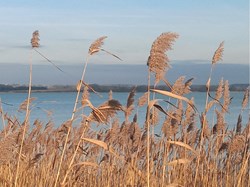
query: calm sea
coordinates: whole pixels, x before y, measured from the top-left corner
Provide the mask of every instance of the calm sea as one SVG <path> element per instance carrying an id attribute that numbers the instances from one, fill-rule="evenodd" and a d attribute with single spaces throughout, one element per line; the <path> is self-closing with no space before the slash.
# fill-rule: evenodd
<path id="1" fill-rule="evenodd" d="M 46 124 L 50 120 L 54 122 L 55 126 L 59 126 L 60 125 L 67 120 L 71 118 L 71 116 L 74 104 L 76 93 L 70 92 L 59 92 L 57 93 L 32 93 L 32 97 L 36 97 L 36 100 L 32 102 L 31 123 L 36 119 L 40 120 Z M 1 93 L 0 96 L 3 103 L 2 105 L 4 113 L 8 113 L 8 114 L 16 117 L 20 120 L 24 119 L 25 112 L 18 111 L 20 105 L 27 97 L 27 93 Z M 241 105 L 243 97 L 244 92 L 232 92 L 229 94 L 233 97 L 229 112 L 226 116 L 226 122 L 229 126 L 231 128 L 235 126 L 237 122 L 238 116 L 241 110 Z M 194 97 L 195 99 L 195 104 L 200 114 L 204 109 L 206 93 L 200 92 L 195 92 L 188 95 L 189 98 Z M 95 107 L 96 107 L 104 102 L 109 98 L 108 93 L 101 93 L 102 97 L 99 97 L 98 95 L 91 93 L 90 100 Z M 113 98 L 119 101 L 122 105 L 126 105 L 126 101 L 129 93 L 113 93 Z M 145 114 L 146 108 L 145 107 L 134 110 L 138 113 L 138 121 L 140 125 L 143 125 L 145 120 Z M 245 109 L 243 113 L 242 124 L 244 126 L 247 124 L 249 115 L 249 109 Z M 208 115 L 210 125 L 216 123 L 216 117 L 212 112 Z M 118 114 L 121 123 L 123 120 L 125 116 L 121 113 Z M 137 99 L 144 93 L 136 93 L 135 102 L 137 102 Z M 84 108 L 84 114 L 87 115 L 90 113 L 90 110 Z M 168 100 L 167 97 L 157 95 L 157 97 L 163 99 Z M 162 101 L 163 108 L 167 107 L 166 103 Z M 171 102 L 173 103 L 177 102 L 172 99 Z M 48 116 L 48 112 L 52 114 Z M 164 118 L 162 115 L 162 121 Z M 211 111 L 214 109 L 213 107 Z M 79 118 L 82 116 L 78 116 Z"/>

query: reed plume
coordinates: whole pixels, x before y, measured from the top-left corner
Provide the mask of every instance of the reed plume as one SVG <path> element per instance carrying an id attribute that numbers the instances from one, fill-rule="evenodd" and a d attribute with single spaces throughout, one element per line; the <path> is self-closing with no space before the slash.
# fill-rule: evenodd
<path id="1" fill-rule="evenodd" d="M 215 100 L 220 100 L 223 94 L 224 88 L 224 83 L 223 79 L 221 79 L 217 88 L 215 96 Z"/>
<path id="2" fill-rule="evenodd" d="M 127 101 L 127 104 L 125 110 L 125 119 L 127 123 L 128 121 L 128 119 L 130 115 L 131 115 L 133 110 L 134 110 L 134 99 L 136 88 L 137 87 L 133 87 L 130 93 L 129 94 Z"/>
<path id="3" fill-rule="evenodd" d="M 166 69 L 170 67 L 169 63 L 170 61 L 168 57 L 165 53 L 167 51 L 172 49 L 173 42 L 177 39 L 179 35 L 175 33 L 167 32 L 166 33 L 162 33 L 153 43 L 151 47 L 150 54 L 147 64 L 149 68 L 149 71 L 155 73 L 156 81 L 157 82 L 163 77 L 166 71 Z"/>
<path id="4" fill-rule="evenodd" d="M 40 42 L 39 35 L 40 37 L 39 32 L 37 29 L 36 31 L 34 31 L 32 35 L 31 44 L 32 48 L 38 48 L 40 45 L 39 40 Z"/>
<path id="5" fill-rule="evenodd" d="M 215 52 L 213 57 L 212 60 L 212 64 L 216 64 L 218 61 L 222 60 L 224 48 L 224 42 L 221 42 L 219 46 Z"/>
<path id="6" fill-rule="evenodd" d="M 244 94 L 244 96 L 242 102 L 242 110 L 244 110 L 247 106 L 249 103 L 249 88 L 247 88 Z"/>
<path id="7" fill-rule="evenodd" d="M 89 50 L 89 54 L 92 55 L 95 53 L 99 52 L 101 48 L 104 43 L 104 41 L 107 37 L 108 36 L 103 36 L 97 39 L 90 45 Z"/>
<path id="8" fill-rule="evenodd" d="M 233 98 L 230 98 L 230 93 L 229 82 L 227 81 L 225 81 L 224 86 L 224 93 L 223 97 L 224 101 L 223 103 L 222 112 L 228 112 L 230 103 L 231 103 L 231 99 Z"/>
<path id="9" fill-rule="evenodd" d="M 146 91 L 139 99 L 137 105 L 140 107 L 144 106 L 147 102 L 148 98 L 148 94 Z"/>

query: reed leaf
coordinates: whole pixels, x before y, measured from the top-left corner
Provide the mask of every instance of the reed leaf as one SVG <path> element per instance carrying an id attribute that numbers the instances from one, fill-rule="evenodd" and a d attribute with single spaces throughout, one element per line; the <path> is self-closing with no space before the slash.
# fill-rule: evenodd
<path id="1" fill-rule="evenodd" d="M 72 168 L 73 168 L 77 166 L 82 166 L 82 165 L 95 167 L 99 167 L 98 164 L 91 162 L 83 161 L 85 162 L 82 162 L 72 165 L 71 169 Z"/>
<path id="2" fill-rule="evenodd" d="M 150 89 L 151 91 L 167 96 L 177 99 L 182 100 L 186 102 L 192 107 L 194 111 L 198 111 L 196 107 L 195 106 L 192 101 L 185 97 L 177 95 L 178 94 L 174 94 L 168 91 L 159 90 L 155 89 Z"/>
<path id="3" fill-rule="evenodd" d="M 105 142 L 98 140 L 87 138 L 82 138 L 83 140 L 94 144 L 99 146 L 106 150 L 108 150 L 108 146 Z"/>
<path id="4" fill-rule="evenodd" d="M 190 146 L 189 145 L 179 141 L 173 141 L 169 140 L 166 142 L 174 145 L 178 145 L 185 148 L 190 150 L 196 155 L 198 155 L 197 151 L 195 150 Z"/>
<path id="5" fill-rule="evenodd" d="M 153 106 L 166 115 L 173 119 L 179 120 L 176 118 L 176 117 L 169 113 L 164 110 L 160 105 L 156 104 L 153 105 Z"/>

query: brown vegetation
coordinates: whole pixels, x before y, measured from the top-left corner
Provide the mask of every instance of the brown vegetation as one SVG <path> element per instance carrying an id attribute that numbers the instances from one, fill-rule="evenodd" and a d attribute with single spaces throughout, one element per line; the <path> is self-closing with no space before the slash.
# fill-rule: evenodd
<path id="1" fill-rule="evenodd" d="M 170 90 L 149 89 L 137 102 L 134 98 L 137 88 L 132 89 L 128 97 L 126 106 L 122 106 L 119 101 L 113 99 L 111 91 L 108 100 L 99 106 L 94 106 L 89 99 L 89 90 L 93 90 L 83 81 L 88 61 L 91 55 L 100 51 L 105 37 L 98 38 L 89 48 L 89 55 L 85 64 L 82 76 L 77 86 L 77 96 L 71 118 L 56 129 L 50 121 L 46 125 L 37 119 L 31 127 L 29 118 L 31 111 L 29 106 L 33 99 L 29 95 L 19 109 L 26 111 L 26 117 L 23 123 L 14 117 L 6 114 L 0 106 L 4 126 L 0 132 L 0 186 L 84 186 L 88 187 L 93 186 L 171 186 L 248 186 L 250 182 L 250 121 L 242 126 L 242 114 L 249 105 L 249 92 L 247 88 L 242 101 L 242 106 L 237 123 L 234 129 L 229 129 L 225 120 L 225 116 L 229 109 L 231 99 L 228 81 L 221 80 L 214 96 L 210 95 L 210 81 L 212 77 L 212 69 L 218 61 L 222 59 L 223 43 L 217 49 L 211 63 L 211 72 L 207 84 L 207 98 L 204 98 L 205 107 L 203 112 L 197 110 L 195 106 L 195 98 L 189 99 L 185 97 L 191 90 L 192 79 L 187 80 L 182 76 L 172 84 L 168 82 L 165 75 L 169 67 L 169 60 L 165 53 L 179 35 L 172 33 L 164 33 L 158 37 L 152 46 L 148 63 L 149 69 L 149 78 L 152 72 L 155 76 L 155 87 L 161 80 Z M 147 105 L 147 111 L 145 115 L 145 124 L 137 124 L 137 112 L 139 108 Z M 206 116 L 209 111 L 215 114 L 216 122 L 208 121 Z M 155 94 L 151 98 L 150 93 L 157 93 L 166 96 L 166 100 L 157 99 Z M 124 121 L 120 122 L 116 115 L 118 113 L 124 113 Z M 155 134 L 154 129 L 156 125 L 161 127 L 161 134 Z M 92 123 L 107 127 L 93 130 Z M 81 118 L 81 123 L 75 126 L 72 125 L 76 118 Z M 90 107 L 92 111 L 88 115 L 84 111 L 84 107 Z M 37 43 L 33 39 L 31 47 L 38 47 Z M 164 118 L 163 124 L 158 120 L 159 116 Z M 81 86 L 84 86 L 83 93 L 81 93 Z M 133 121 L 129 120 L 132 115 Z"/>

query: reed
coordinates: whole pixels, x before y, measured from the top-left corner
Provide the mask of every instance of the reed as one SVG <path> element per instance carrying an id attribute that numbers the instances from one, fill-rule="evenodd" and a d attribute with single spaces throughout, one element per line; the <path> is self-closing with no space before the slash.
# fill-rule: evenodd
<path id="1" fill-rule="evenodd" d="M 72 126 L 75 114 L 77 110 L 77 106 L 81 90 L 82 85 L 86 86 L 89 90 L 90 87 L 84 82 L 84 78 L 89 60 L 89 59 L 92 55 L 97 53 L 101 50 L 106 52 L 111 55 L 121 60 L 119 57 L 103 49 L 102 46 L 104 44 L 104 40 L 108 37 L 104 36 L 97 39 L 90 45 L 88 53 L 88 56 L 86 60 L 81 78 L 77 86 L 77 94 L 72 114 L 70 121 L 71 122 L 67 132 L 66 139 L 64 145 L 58 170 L 56 179 L 54 187 L 55 186 L 57 186 L 57 182 L 59 178 L 60 172 L 61 167 L 68 140 Z M 61 185 L 65 185 L 65 184 L 68 174 L 70 171 L 80 145 L 81 141 L 83 140 L 84 134 L 88 125 L 88 123 L 92 116 L 90 116 L 85 122 L 83 126 L 83 130 L 72 157 L 65 175 L 61 184 Z M 106 113 L 105 112 L 106 116 L 102 113 L 105 111 L 100 111 L 100 109 L 95 109 L 91 103 L 87 100 L 84 100 L 90 105 L 87 105 L 94 109 L 93 111 L 93 115 L 95 119 L 99 122 L 99 120 L 102 122 L 106 121 L 109 117 L 109 115 L 110 111 Z M 115 103 L 109 101 L 108 104 L 109 107 L 114 108 L 114 106 L 110 106 Z"/>
<path id="2" fill-rule="evenodd" d="M 23 130 L 21 142 L 18 159 L 16 171 L 16 174 L 14 186 L 17 186 L 18 180 L 20 162 L 23 148 L 23 146 L 26 133 L 26 131 L 28 124 L 30 112 L 29 106 L 30 106 L 31 91 L 32 81 L 32 51 L 31 49 L 30 58 L 30 63 L 29 80 L 29 84 L 28 95 L 27 99 L 25 103 L 26 107 L 26 113 L 24 122 L 23 126 Z M 39 30 L 38 32 L 37 30 L 33 32 L 31 42 L 32 49 L 34 48 L 38 48 L 40 44 L 39 43 L 40 39 L 39 38 Z"/>
<path id="3" fill-rule="evenodd" d="M 174 33 L 163 33 L 154 42 L 151 48 L 148 64 L 148 91 L 137 100 L 135 99 L 136 87 L 131 90 L 127 97 L 127 103 L 123 106 L 120 101 L 114 99 L 111 90 L 108 100 L 96 107 L 89 96 L 90 92 L 96 93 L 84 80 L 88 62 L 92 55 L 102 51 L 107 52 L 102 48 L 105 37 L 100 37 L 91 44 L 81 77 L 77 85 L 77 94 L 72 113 L 72 118 L 55 128 L 52 121 L 43 122 L 37 119 L 33 124 L 29 124 L 29 119 L 32 114 L 31 102 L 35 99 L 31 97 L 32 71 L 32 58 L 31 62 L 29 90 L 27 99 L 20 105 L 19 109 L 26 112 L 25 120 L 21 122 L 15 117 L 4 113 L 4 105 L 0 106 L 3 124 L 4 125 L 0 132 L 0 186 L 87 186 L 169 186 L 249 186 L 250 182 L 250 120 L 241 119 L 249 107 L 249 88 L 242 95 L 241 108 L 239 112 L 239 116 L 233 129 L 228 128 L 225 116 L 230 112 L 230 104 L 231 100 L 228 80 L 221 79 L 215 94 L 209 92 L 212 75 L 212 70 L 217 62 L 222 59 L 222 53 L 224 49 L 222 42 L 212 58 L 211 71 L 207 83 L 207 94 L 204 99 L 205 107 L 202 113 L 196 109 L 195 98 L 188 99 L 187 94 L 191 92 L 192 78 L 187 80 L 185 76 L 180 75 L 173 83 L 167 80 L 166 72 L 170 70 L 169 59 L 166 53 L 172 46 L 178 35 Z M 161 81 L 166 84 L 166 90 L 161 90 L 150 87 L 150 75 L 154 75 L 154 86 Z M 140 117 L 138 111 L 145 106 L 147 107 L 145 123 L 140 125 L 136 119 Z M 39 47 L 39 38 L 35 32 L 31 41 L 33 48 Z M 214 113 L 214 121 L 209 121 L 206 117 L 208 112 Z M 155 126 L 162 130 L 158 134 L 152 130 Z M 124 121 L 118 118 L 117 114 L 124 114 Z M 78 118 L 82 120 L 77 124 L 71 125 Z M 88 114 L 84 107 L 88 107 L 92 110 Z M 165 99 L 157 99 L 158 94 L 162 95 Z M 119 57 L 108 52 L 106 53 L 115 57 Z M 92 125 L 99 125 L 95 130 Z M 164 121 L 158 121 L 158 116 Z"/>
<path id="4" fill-rule="evenodd" d="M 150 85 L 151 85 L 150 81 L 151 77 L 150 74 L 152 71 L 155 75 L 155 83 L 154 85 L 158 84 L 160 80 L 164 80 L 165 74 L 170 65 L 168 64 L 170 60 L 169 59 L 165 52 L 172 49 L 172 45 L 174 41 L 178 38 L 178 35 L 175 33 L 166 32 L 168 33 L 163 33 L 159 36 L 157 38 L 153 43 L 151 47 L 150 54 L 150 55 L 147 62 L 148 68 L 148 97 L 147 95 L 148 101 L 148 106 L 149 106 L 150 102 Z M 148 107 L 147 114 L 146 122 L 147 126 L 147 186 L 149 187 L 150 185 L 150 115 L 149 113 L 151 109 Z M 171 88 L 170 84 L 167 85 Z M 153 112 L 154 114 L 154 108 L 153 110 L 152 108 Z M 167 82 L 168 84 L 168 81 L 164 81 Z"/>

